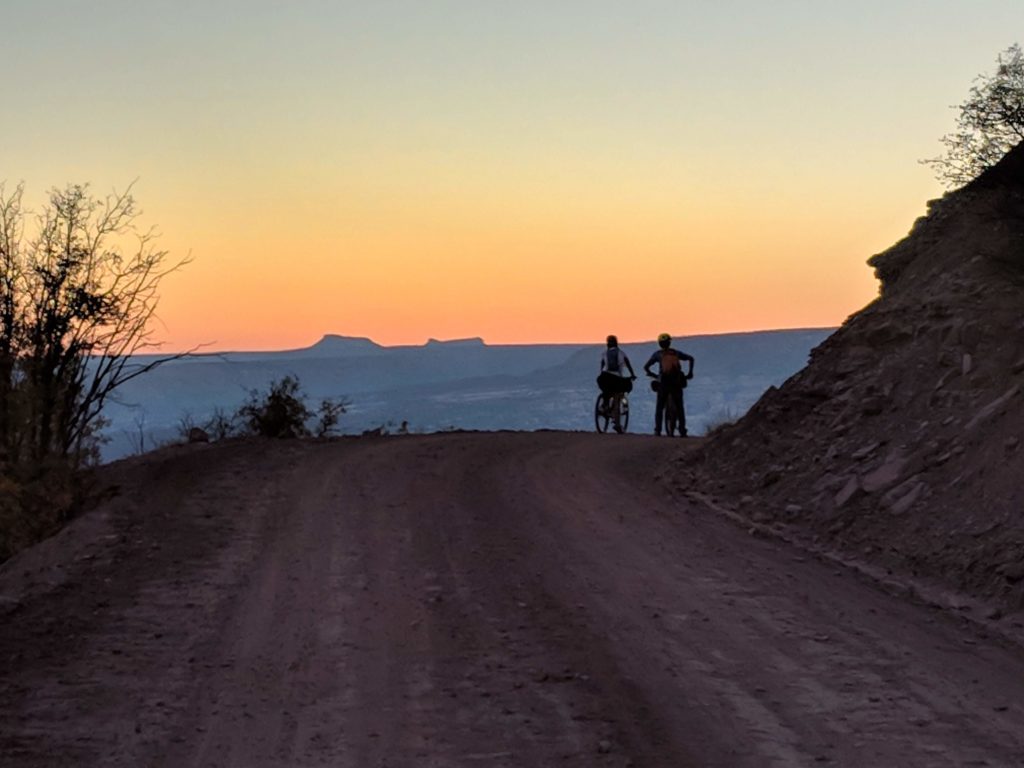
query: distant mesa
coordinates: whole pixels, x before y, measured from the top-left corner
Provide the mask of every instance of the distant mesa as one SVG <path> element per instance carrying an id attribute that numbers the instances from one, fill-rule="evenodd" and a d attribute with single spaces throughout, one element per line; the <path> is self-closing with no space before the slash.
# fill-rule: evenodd
<path id="1" fill-rule="evenodd" d="M 383 347 L 370 339 L 365 337 L 354 337 L 335 334 L 325 334 L 321 339 L 309 348 L 310 351 L 333 353 L 346 352 L 344 353 L 379 351 Z"/>
<path id="2" fill-rule="evenodd" d="M 416 347 L 401 345 L 397 347 L 389 347 L 381 345 L 366 337 L 358 337 L 335 334 L 326 334 L 313 345 L 301 351 L 304 356 L 348 356 L 382 352 L 389 349 L 408 349 Z M 457 349 L 482 348 L 486 346 L 482 338 L 478 337 L 444 340 L 429 338 L 422 348 L 431 349 Z"/>
<path id="3" fill-rule="evenodd" d="M 430 338 L 426 343 L 425 347 L 457 347 L 461 348 L 470 347 L 482 347 L 486 345 L 483 339 L 479 337 L 447 340 L 441 340 Z"/>

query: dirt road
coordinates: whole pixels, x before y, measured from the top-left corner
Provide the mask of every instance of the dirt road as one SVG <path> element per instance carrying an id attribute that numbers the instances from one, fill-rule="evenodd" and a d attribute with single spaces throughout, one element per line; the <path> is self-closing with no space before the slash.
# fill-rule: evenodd
<path id="1" fill-rule="evenodd" d="M 650 478 L 666 443 L 652 438 L 542 433 L 478 434 L 197 447 L 145 457 L 111 469 L 121 493 L 54 539 L 0 569 L 0 763 L 4 766 L 488 766 L 1016 766 L 1024 764 L 1024 651 L 985 637 L 953 615 L 892 597 L 853 574 L 747 531 L 666 491 Z"/>

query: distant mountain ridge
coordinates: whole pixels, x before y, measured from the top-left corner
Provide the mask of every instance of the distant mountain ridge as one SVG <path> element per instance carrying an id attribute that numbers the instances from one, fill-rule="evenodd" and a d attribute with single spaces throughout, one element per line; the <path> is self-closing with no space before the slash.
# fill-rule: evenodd
<path id="1" fill-rule="evenodd" d="M 333 333 L 326 333 L 309 346 L 283 349 L 198 351 L 188 355 L 189 360 L 216 357 L 254 357 L 265 358 L 276 356 L 301 355 L 305 356 L 362 354 L 401 350 L 420 350 L 430 348 L 466 348 L 509 349 L 542 348 L 581 349 L 604 345 L 603 338 L 590 342 L 510 342 L 490 343 L 478 336 L 449 339 L 430 337 L 421 344 L 404 344 L 386 345 L 364 336 L 351 336 Z M 748 338 L 755 339 L 783 334 L 826 333 L 836 330 L 835 326 L 809 326 L 805 327 L 699 334 L 680 334 L 672 336 L 680 343 L 702 343 L 707 340 Z M 620 343 L 622 347 L 656 346 L 656 339 Z M 167 356 L 163 354 L 148 353 L 138 355 L 139 360 Z"/>

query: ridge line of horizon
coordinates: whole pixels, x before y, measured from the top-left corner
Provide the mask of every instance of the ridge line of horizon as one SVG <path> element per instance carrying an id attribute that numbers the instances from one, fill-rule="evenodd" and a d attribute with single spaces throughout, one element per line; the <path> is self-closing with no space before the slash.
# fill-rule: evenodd
<path id="1" fill-rule="evenodd" d="M 368 342 L 381 350 L 424 349 L 431 344 L 444 345 L 463 343 L 477 343 L 481 346 L 489 348 L 514 347 L 580 347 L 601 346 L 605 343 L 601 340 L 591 341 L 523 342 L 489 343 L 482 337 L 463 337 L 448 339 L 439 339 L 431 337 L 421 343 L 410 343 L 385 345 L 365 336 L 346 336 L 342 334 L 327 333 L 308 346 L 277 349 L 224 349 L 190 353 L 175 351 L 142 353 L 134 357 L 163 356 L 182 354 L 192 358 L 242 354 L 249 355 L 294 353 L 311 351 L 327 339 Z M 832 326 L 807 326 L 686 334 L 673 334 L 673 339 L 695 339 L 775 333 L 821 331 L 836 331 L 841 325 Z M 620 345 L 656 344 L 656 338 L 647 339 L 620 341 Z"/>

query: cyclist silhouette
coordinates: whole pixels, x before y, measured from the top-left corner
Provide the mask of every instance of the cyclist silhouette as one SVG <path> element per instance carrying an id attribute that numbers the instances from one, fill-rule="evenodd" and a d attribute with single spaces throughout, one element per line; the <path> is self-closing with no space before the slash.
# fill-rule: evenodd
<path id="1" fill-rule="evenodd" d="M 618 346 L 617 336 L 609 335 L 606 340 L 607 348 L 602 354 L 600 366 L 600 373 L 597 380 L 598 385 L 606 397 L 609 404 L 616 432 L 623 432 L 620 420 L 620 405 L 622 394 L 632 391 L 632 383 L 637 377 L 627 356 Z M 627 368 L 629 372 L 628 377 L 625 372 Z"/>
<path id="2" fill-rule="evenodd" d="M 694 357 L 671 347 L 672 338 L 669 334 L 663 333 L 658 336 L 659 349 L 654 352 L 644 366 L 646 375 L 657 378 L 657 397 L 655 413 L 655 435 L 661 435 L 666 402 L 671 397 L 678 415 L 678 427 L 680 436 L 687 436 L 683 394 L 683 390 L 688 380 L 693 378 Z M 682 369 L 682 361 L 688 362 L 688 370 L 685 374 Z M 657 377 L 651 370 L 654 365 L 658 365 Z M 672 435 L 670 426 L 667 435 Z"/>

